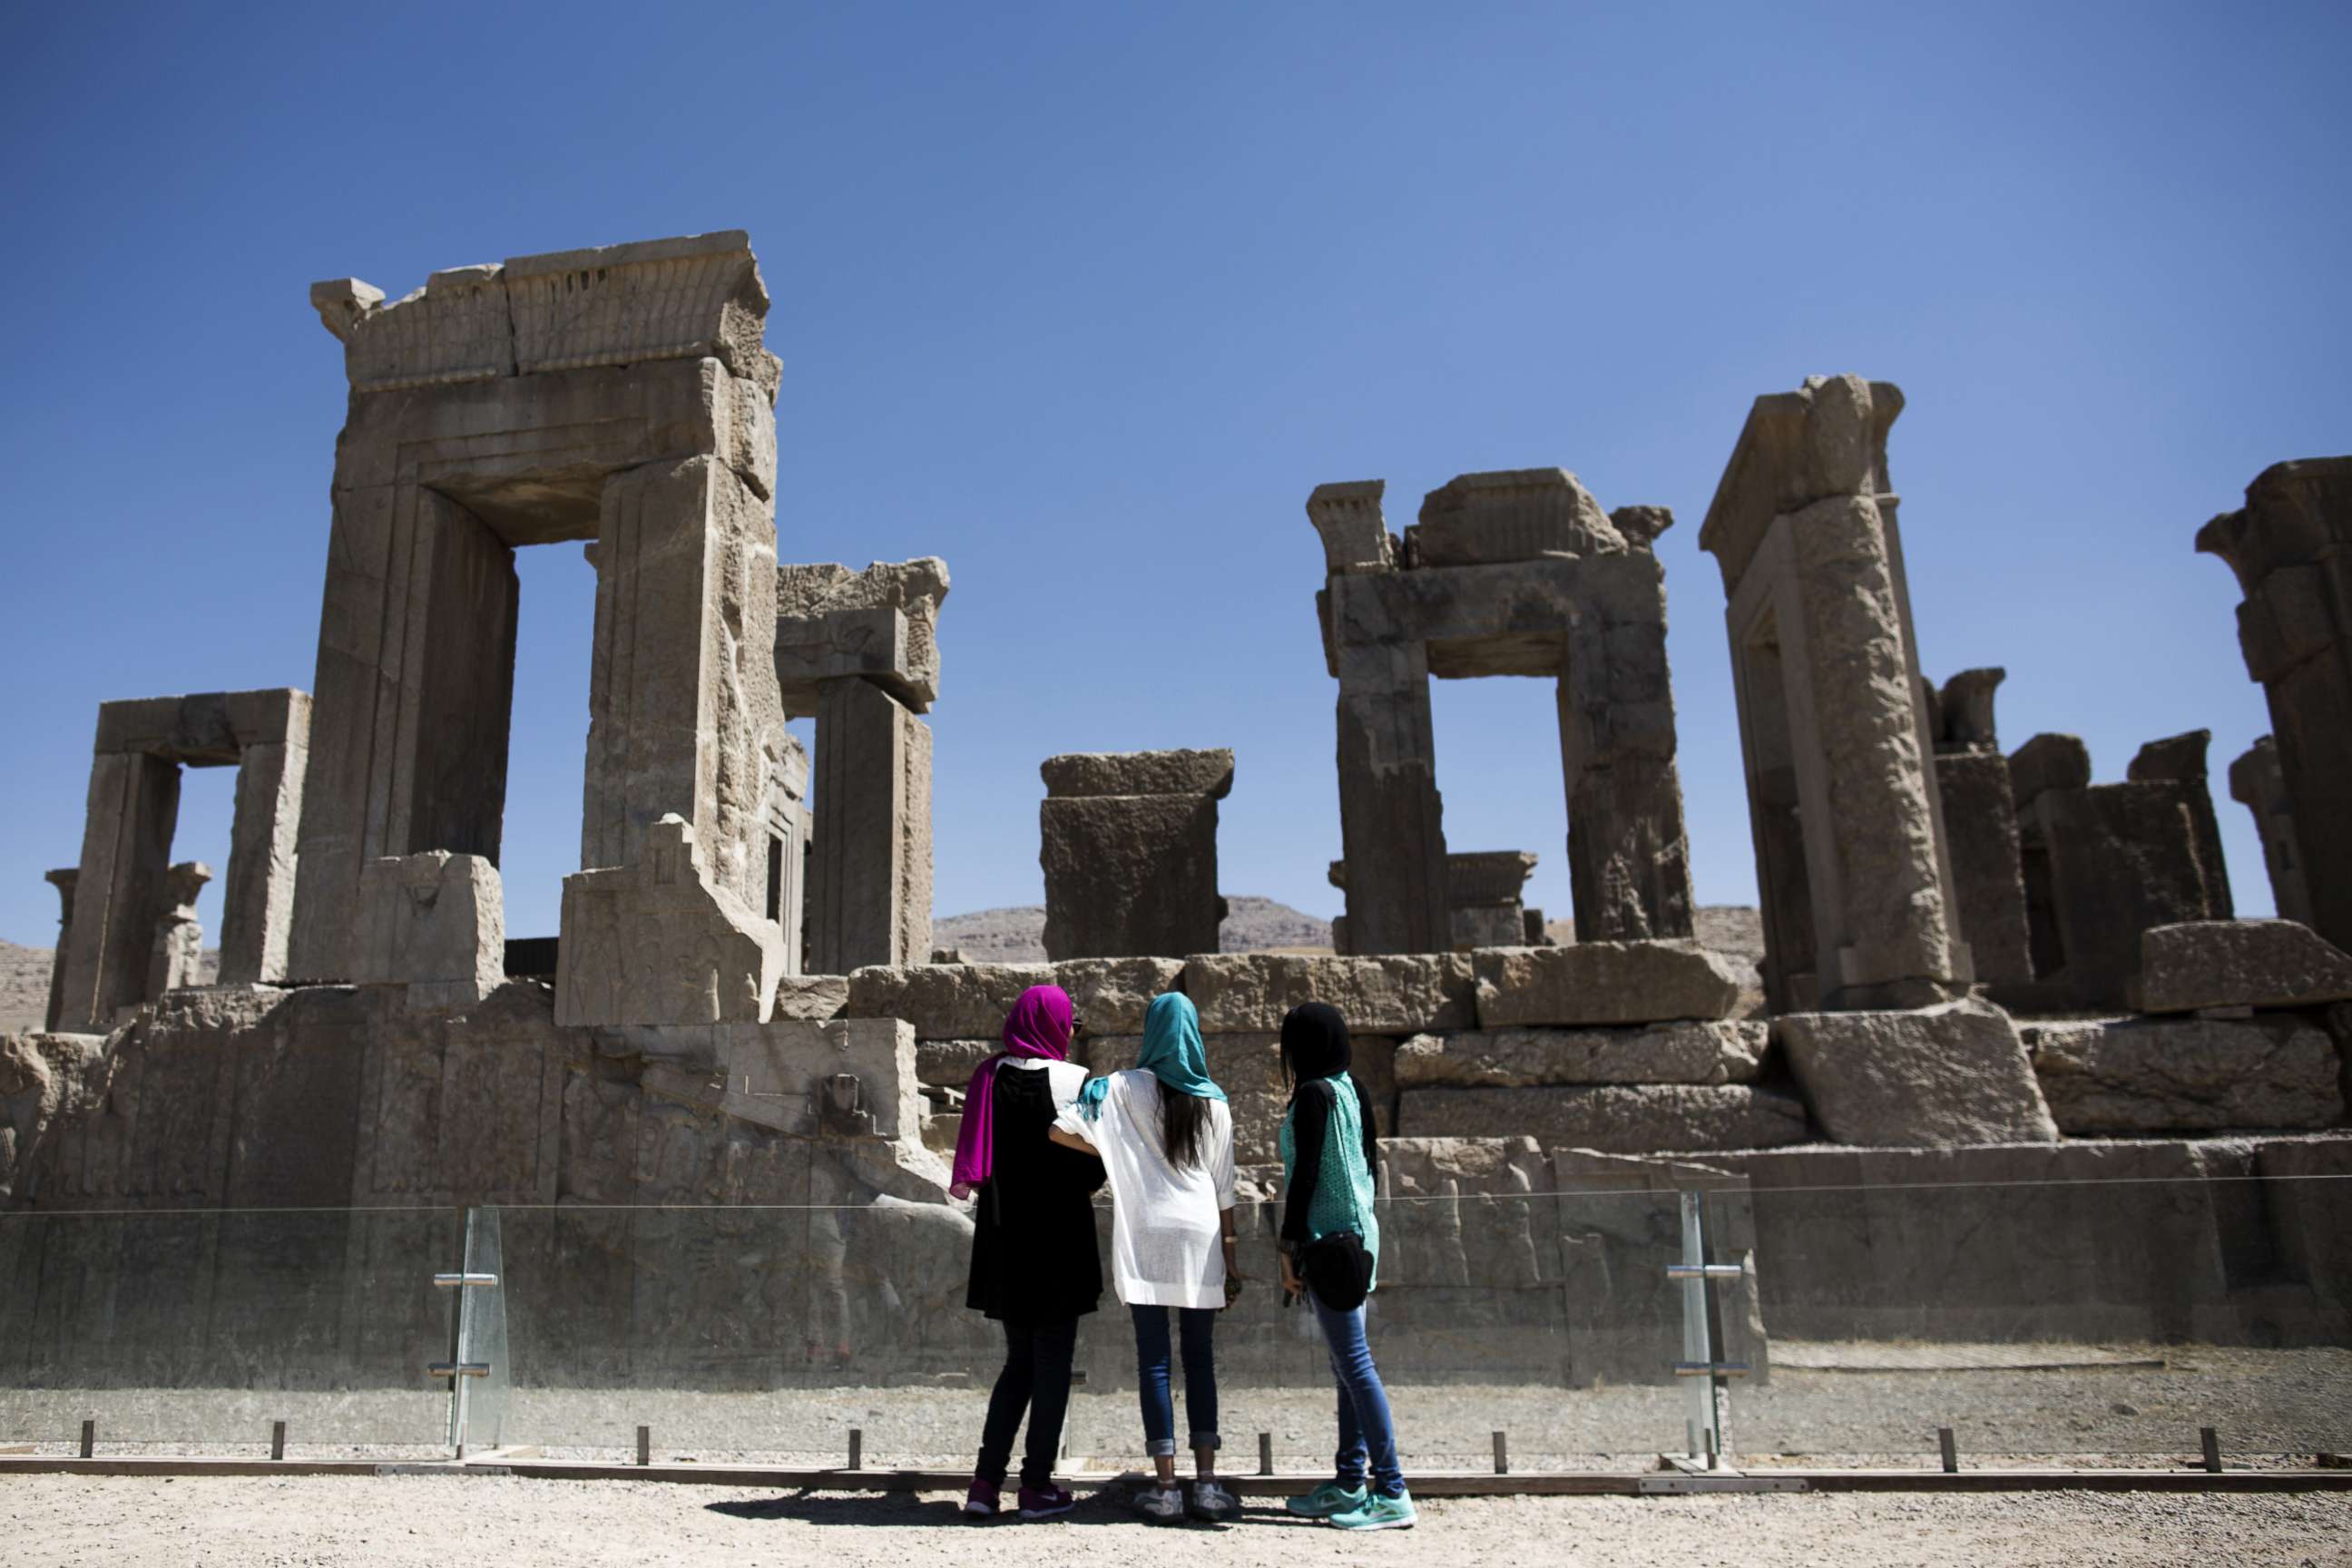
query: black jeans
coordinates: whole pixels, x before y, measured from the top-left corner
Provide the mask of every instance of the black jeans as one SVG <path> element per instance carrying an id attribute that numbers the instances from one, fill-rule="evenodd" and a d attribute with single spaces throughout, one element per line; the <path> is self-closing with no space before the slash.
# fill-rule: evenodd
<path id="1" fill-rule="evenodd" d="M 1003 1322 L 1008 1354 L 990 1397 L 975 1478 L 1001 1487 L 1007 1474 L 1013 1437 L 1026 1411 L 1029 1424 L 1020 1481 L 1024 1487 L 1042 1488 L 1051 1484 L 1069 1396 L 1076 1329 L 1076 1319 Z"/>

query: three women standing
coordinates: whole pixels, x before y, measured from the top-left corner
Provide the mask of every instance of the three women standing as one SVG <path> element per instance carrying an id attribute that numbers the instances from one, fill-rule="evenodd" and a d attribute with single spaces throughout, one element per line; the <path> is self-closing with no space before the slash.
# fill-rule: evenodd
<path id="1" fill-rule="evenodd" d="M 1007 1358 L 992 1391 L 978 1461 L 963 1512 L 982 1519 L 997 1514 L 1015 1431 L 1029 1417 L 1017 1505 L 1024 1520 L 1066 1513 L 1075 1500 L 1051 1479 L 1068 1402 L 1078 1317 L 1097 1310 L 1102 1276 L 1091 1194 L 1104 1184 L 1103 1167 L 1093 1159 L 1052 1142 L 1047 1133 L 1087 1081 L 1086 1070 L 1066 1059 L 1075 1025 L 1071 1000 L 1058 986 L 1036 986 L 1024 993 L 1005 1020 L 1002 1050 L 976 1068 L 967 1092 L 950 1191 L 957 1197 L 978 1196 L 967 1305 L 1003 1325 Z"/>

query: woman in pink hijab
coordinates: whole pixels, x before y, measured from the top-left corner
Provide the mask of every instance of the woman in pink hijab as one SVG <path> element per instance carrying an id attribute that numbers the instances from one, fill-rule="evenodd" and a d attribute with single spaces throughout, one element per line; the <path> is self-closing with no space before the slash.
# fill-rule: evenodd
<path id="1" fill-rule="evenodd" d="M 1087 1073 L 1066 1058 L 1076 1022 L 1069 996 L 1057 986 L 1033 986 L 1017 1000 L 1003 1028 L 1003 1049 L 976 1068 L 966 1093 L 950 1189 L 956 1197 L 975 1197 L 975 1232 L 967 1305 L 1003 1326 L 1007 1358 L 992 1392 L 976 1470 L 963 1511 L 975 1519 L 996 1516 L 1015 1435 L 1025 1413 L 1029 1421 L 1017 1503 L 1023 1519 L 1042 1519 L 1067 1511 L 1075 1500 L 1051 1478 L 1068 1401 L 1077 1318 L 1097 1309 L 1101 1292 L 1101 1269 L 1091 1195 L 1106 1180 L 1100 1161 L 1050 1142 L 1048 1132 L 1061 1111 L 1075 1100 Z"/>

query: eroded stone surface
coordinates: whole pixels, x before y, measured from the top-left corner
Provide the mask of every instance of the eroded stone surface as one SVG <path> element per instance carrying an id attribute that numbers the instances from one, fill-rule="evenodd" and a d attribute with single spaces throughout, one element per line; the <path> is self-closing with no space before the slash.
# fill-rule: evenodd
<path id="1" fill-rule="evenodd" d="M 2133 994 L 2140 1010 L 2166 1014 L 2211 1007 L 2301 1007 L 2352 998 L 2352 958 L 2296 921 L 2273 920 L 2198 921 L 2154 927 L 2140 932 L 2140 966 Z"/>
<path id="2" fill-rule="evenodd" d="M 1399 1047 L 1394 1066 L 1397 1085 L 1405 1089 L 1436 1086 L 1517 1087 L 1612 1083 L 1742 1083 L 1756 1080 L 1769 1040 L 1769 1026 L 1759 1020 L 1664 1024 L 1617 1029 L 1506 1029 L 1412 1037 Z"/>
<path id="3" fill-rule="evenodd" d="M 1743 976 L 1734 961 L 1689 940 L 1643 942 L 1580 942 L 1569 947 L 1486 949 L 1475 952 L 1478 1024 L 1483 1027 L 1634 1024 L 1679 1019 L 1713 1019 L 1731 1016 L 1738 1005 Z"/>
<path id="4" fill-rule="evenodd" d="M 1875 1147 L 2050 1142 L 2058 1136 L 2014 1024 L 2004 1011 L 1971 999 L 1916 1011 L 1868 1011 L 1782 1015 L 1772 1022 L 1773 1032 L 1821 1129 L 1836 1142 Z"/>
<path id="5" fill-rule="evenodd" d="M 1465 1028 L 1473 1025 L 1472 970 L 1466 955 L 1425 954 L 1346 958 L 1260 953 L 1197 955 L 1185 962 L 1182 987 L 1199 1010 L 1204 1032 L 1276 1031 L 1289 1008 L 1312 1000 L 1337 1006 L 1352 1029 L 1386 1034 Z"/>
<path id="6" fill-rule="evenodd" d="M 1048 758 L 1040 766 L 1049 795 L 1065 798 L 1097 796 L 1196 795 L 1222 798 L 1231 792 L 1234 768 L 1234 752 L 1228 748 L 1197 750 L 1171 750 L 1121 753 L 1069 753 Z"/>
<path id="7" fill-rule="evenodd" d="M 2303 1017 L 2259 1016 L 2242 1021 L 2189 1018 L 2052 1023 L 2023 1030 L 2037 1079 L 2059 1129 L 2069 1135 L 2319 1128 L 2339 1121 L 2345 1110 L 2339 1060 L 2330 1036 Z"/>
<path id="8" fill-rule="evenodd" d="M 1547 1148 L 1566 1147 L 1617 1153 L 1762 1148 L 1801 1142 L 1808 1136 L 1805 1107 L 1791 1095 L 1753 1086 L 1664 1084 L 1531 1088 L 1423 1088 L 1402 1091 L 1397 1120 L 1402 1135 L 1410 1138 L 1532 1136 Z"/>
<path id="9" fill-rule="evenodd" d="M 565 879 L 556 1005 L 556 1021 L 568 1026 L 712 1024 L 767 1020 L 785 961 L 781 933 L 724 887 L 712 885 L 692 827 L 672 814 L 647 830 L 641 857 L 630 866 L 577 873 Z"/>
<path id="10" fill-rule="evenodd" d="M 502 886 L 497 868 L 482 857 L 436 851 L 369 862 L 362 870 L 360 908 L 361 927 L 359 983 L 406 984 L 411 1007 L 466 1006 L 481 1000 L 505 983 Z"/>
<path id="11" fill-rule="evenodd" d="M 1040 805 L 1040 855 L 1047 910 L 1042 937 L 1048 956 L 1056 960 L 1099 956 L 1182 954 L 1216 949 L 1223 910 L 1217 889 L 1217 802 L 1205 793 L 1047 798 Z"/>

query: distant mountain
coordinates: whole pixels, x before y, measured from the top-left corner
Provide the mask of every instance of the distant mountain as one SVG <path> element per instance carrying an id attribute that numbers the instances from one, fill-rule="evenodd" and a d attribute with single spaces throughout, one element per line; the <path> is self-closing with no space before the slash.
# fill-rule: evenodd
<path id="1" fill-rule="evenodd" d="M 1045 911 L 1041 905 L 982 910 L 934 920 L 933 946 L 960 950 L 968 961 L 978 963 L 1045 963 L 1043 938 Z M 1230 952 L 1288 950 L 1329 951 L 1330 923 L 1265 898 L 1228 894 L 1228 914 L 1220 931 L 1220 950 Z"/>

